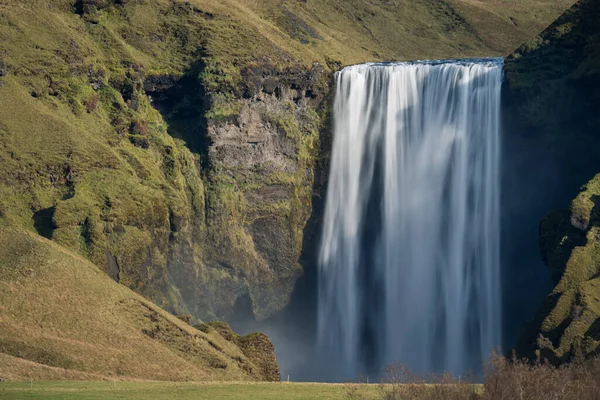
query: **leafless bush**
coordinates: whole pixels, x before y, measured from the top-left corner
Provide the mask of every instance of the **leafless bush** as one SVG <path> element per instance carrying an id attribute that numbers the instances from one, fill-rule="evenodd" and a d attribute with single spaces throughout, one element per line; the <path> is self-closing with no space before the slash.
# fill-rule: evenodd
<path id="1" fill-rule="evenodd" d="M 421 376 L 411 373 L 407 366 L 403 364 L 392 364 L 384 369 L 385 380 L 380 386 L 380 395 L 383 400 L 473 400 L 479 398 L 478 389 L 469 379 L 461 379 L 452 374 L 448 373 L 437 375 Z"/>
<path id="2" fill-rule="evenodd" d="M 346 396 L 349 400 L 367 400 L 368 398 L 364 392 L 364 386 L 368 382 L 360 375 L 356 382 L 344 382 L 344 388 Z"/>
<path id="3" fill-rule="evenodd" d="M 484 391 L 484 400 L 600 400 L 600 359 L 590 360 L 578 360 L 561 367 L 555 367 L 545 362 L 538 362 L 532 365 L 528 361 L 515 359 L 511 360 L 497 355 L 492 355 L 486 368 Z"/>
<path id="4" fill-rule="evenodd" d="M 394 363 L 384 368 L 382 381 L 378 386 L 378 398 L 385 400 L 472 400 L 479 399 L 480 385 L 474 385 L 470 380 L 460 379 L 449 373 L 438 375 L 422 376 L 412 373 L 405 364 Z M 358 384 L 354 383 L 345 385 L 346 397 L 351 400 L 360 400 L 372 398 L 373 393 L 367 390 L 363 380 L 359 380 Z"/>
<path id="5" fill-rule="evenodd" d="M 92 113 L 93 112 L 98 108 L 99 100 L 99 99 L 98 95 L 94 93 L 86 100 L 85 101 L 85 106 L 88 113 Z"/>
<path id="6" fill-rule="evenodd" d="M 600 400 L 600 358 L 592 360 L 575 360 L 570 364 L 560 367 L 555 367 L 546 362 L 531 363 L 525 360 L 509 359 L 494 353 L 486 364 L 484 385 L 478 384 L 472 379 L 461 379 L 449 373 L 422 377 L 412 374 L 405 364 L 392 364 L 384 369 L 384 379 L 379 386 L 378 397 L 383 400 Z M 364 389 L 365 385 L 355 384 L 346 386 L 347 397 L 352 400 L 362 400 L 369 397 Z"/>
<path id="7" fill-rule="evenodd" d="M 352 400 L 367 400 L 368 398 L 364 392 L 364 388 L 360 384 L 352 383 L 345 383 L 344 386 L 346 397 L 347 399 Z"/>
<path id="8" fill-rule="evenodd" d="M 454 375 L 449 373 L 445 373 L 439 376 L 435 376 L 430 380 L 431 384 L 425 386 L 425 389 L 421 389 L 421 393 L 417 393 L 412 398 L 416 400 L 426 399 L 439 400 L 476 400 L 481 398 L 480 391 L 481 393 L 480 387 L 474 383 L 474 381 L 468 377 L 465 379 L 458 378 Z"/>

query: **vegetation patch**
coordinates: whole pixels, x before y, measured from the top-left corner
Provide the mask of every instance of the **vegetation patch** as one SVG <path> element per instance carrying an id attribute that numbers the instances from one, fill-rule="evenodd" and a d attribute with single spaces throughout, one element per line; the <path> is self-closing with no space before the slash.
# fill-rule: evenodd
<path id="1" fill-rule="evenodd" d="M 545 300 L 535 319 L 526 326 L 518 347 L 519 353 L 532 359 L 539 358 L 545 359 L 556 365 L 566 363 L 576 359 L 596 356 L 600 350 L 600 337 L 595 325 L 600 318 L 600 236 L 596 203 L 600 187 L 598 183 L 600 176 L 595 176 L 572 203 L 570 210 L 551 214 L 544 219 L 541 230 L 541 247 L 543 251 L 544 260 L 554 272 L 555 278 L 560 277 L 554 290 Z"/>
<path id="2" fill-rule="evenodd" d="M 267 336 L 261 333 L 255 333 L 245 336 L 241 336 L 233 332 L 227 323 L 220 322 L 213 322 L 211 323 L 205 323 L 195 327 L 201 331 L 207 333 L 215 331 L 229 342 L 233 343 L 241 349 L 244 354 L 258 369 L 255 373 L 260 373 L 264 380 L 276 382 L 280 380 L 280 374 L 278 365 L 274 355 L 274 349 L 273 345 Z M 242 359 L 236 359 L 243 368 L 252 372 L 253 367 L 245 365 Z"/>

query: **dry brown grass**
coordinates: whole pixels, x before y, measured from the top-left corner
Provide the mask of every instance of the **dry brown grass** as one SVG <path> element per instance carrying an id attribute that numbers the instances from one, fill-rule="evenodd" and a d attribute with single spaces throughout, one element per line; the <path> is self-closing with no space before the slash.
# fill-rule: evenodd
<path id="1" fill-rule="evenodd" d="M 449 373 L 437 374 L 429 374 L 425 376 L 412 373 L 405 364 L 394 363 L 384 368 L 382 381 L 378 386 L 378 399 L 387 400 L 473 400 L 481 398 L 481 385 L 475 384 L 474 380 L 461 378 Z M 351 400 L 364 400 L 372 398 L 370 393 L 367 389 L 369 385 L 346 383 L 345 388 L 347 398 Z"/>
<path id="2" fill-rule="evenodd" d="M 0 380 L 108 379 L 127 380 L 133 379 L 179 381 L 233 380 L 238 381 L 259 379 L 258 374 L 259 369 L 239 348 L 215 331 L 205 332 L 198 331 L 111 279 L 90 262 L 39 236 L 17 229 L 0 227 Z"/>

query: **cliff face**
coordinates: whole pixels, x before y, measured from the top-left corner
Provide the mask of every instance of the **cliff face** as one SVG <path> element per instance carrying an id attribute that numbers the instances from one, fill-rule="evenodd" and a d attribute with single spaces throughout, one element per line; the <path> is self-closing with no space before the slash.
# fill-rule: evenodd
<path id="1" fill-rule="evenodd" d="M 311 213 L 312 197 L 321 193 L 323 179 L 314 184 L 318 162 L 326 163 L 327 105 L 331 75 L 340 65 L 373 60 L 491 55 L 529 34 L 540 22 L 524 16 L 540 13 L 550 20 L 568 1 L 534 2 L 513 21 L 510 9 L 497 4 L 480 7 L 467 2 L 391 1 L 200 1 L 109 0 L 7 1 L 0 2 L 0 222 L 32 230 L 91 260 L 114 279 L 172 311 L 205 320 L 228 318 L 239 312 L 261 319 L 284 307 L 302 269 L 299 260 L 306 221 Z M 505 27 L 506 36 L 483 37 L 491 20 Z"/>
<path id="2" fill-rule="evenodd" d="M 199 155 L 198 167 L 202 181 L 196 189 L 202 196 L 197 208 L 170 214 L 170 243 L 167 264 L 169 280 L 173 283 L 189 312 L 204 319 L 229 318 L 235 312 L 261 319 L 280 309 L 286 304 L 295 282 L 302 271 L 298 261 L 301 249 L 303 228 L 310 213 L 314 164 L 319 143 L 321 115 L 329 81 L 324 66 L 316 63 L 308 68 L 298 63 L 282 71 L 269 64 L 257 64 L 240 71 L 243 79 L 231 88 L 218 82 L 212 92 L 207 91 L 206 65 L 201 66 L 174 82 L 167 76 L 153 78 L 145 83 L 145 91 L 169 125 L 173 135 L 183 140 L 190 151 Z"/>
<path id="3" fill-rule="evenodd" d="M 594 151 L 600 143 L 598 104 L 600 99 L 600 5 L 597 1 L 581 0 L 543 33 L 521 47 L 506 61 L 508 125 L 521 136 L 521 149 L 527 149 L 530 143 L 535 143 L 538 152 L 553 152 L 557 170 L 545 172 L 558 180 L 570 191 L 583 183 L 600 170 L 600 164 Z M 517 348 L 519 354 L 533 358 L 541 356 L 554 363 L 566 362 L 577 356 L 597 354 L 600 348 L 600 242 L 596 207 L 600 177 L 596 176 L 584 186 L 568 210 L 555 211 L 546 216 L 540 224 L 539 241 L 543 261 L 550 269 L 556 287 L 545 299 L 534 319 L 524 329 Z"/>
<path id="4" fill-rule="evenodd" d="M 558 282 L 555 288 L 545 299 L 534 320 L 526 326 L 521 337 L 517 350 L 521 355 L 536 358 L 540 357 L 556 364 L 567 362 L 579 357 L 587 357 L 600 354 L 600 223 L 597 204 L 600 197 L 600 174 L 582 187 L 582 192 L 574 199 L 569 210 L 554 212 L 545 217 L 540 226 L 540 246 L 544 261 L 552 271 L 554 277 Z"/>
<path id="5" fill-rule="evenodd" d="M 2 90 L 2 197 L 0 208 L 3 222 L 28 227 L 68 248 L 77 251 L 105 270 L 112 278 L 177 313 L 208 320 L 226 318 L 239 309 L 260 319 L 284 306 L 301 269 L 298 263 L 304 225 L 311 209 L 313 166 L 321 127 L 320 106 L 327 92 L 328 75 L 319 63 L 308 67 L 283 55 L 276 65 L 258 60 L 251 65 L 246 61 L 230 71 L 232 59 L 207 55 L 213 26 L 221 18 L 188 3 L 150 4 L 146 2 L 84 2 L 79 3 L 3 5 Z M 265 40 L 246 26 L 255 40 L 248 46 L 262 46 Z M 27 32 L 29 23 L 39 25 L 39 32 Z"/>

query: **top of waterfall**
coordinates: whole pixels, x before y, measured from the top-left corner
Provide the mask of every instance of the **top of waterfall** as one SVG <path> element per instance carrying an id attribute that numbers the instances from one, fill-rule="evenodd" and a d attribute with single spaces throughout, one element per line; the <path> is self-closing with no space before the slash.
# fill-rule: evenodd
<path id="1" fill-rule="evenodd" d="M 434 65 L 454 64 L 465 65 L 463 66 L 478 64 L 490 66 L 504 66 L 504 57 L 494 57 L 492 58 L 477 58 L 455 59 L 429 60 L 397 61 L 399 62 L 375 62 L 353 65 L 345 67 L 344 69 L 360 66 L 373 66 L 380 67 L 391 66 L 414 65 Z"/>

